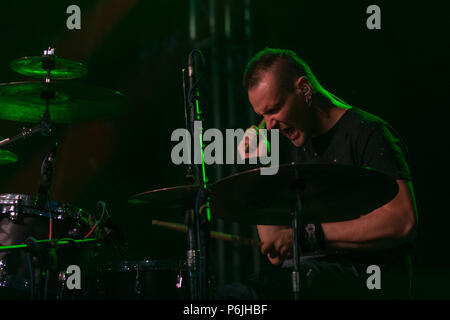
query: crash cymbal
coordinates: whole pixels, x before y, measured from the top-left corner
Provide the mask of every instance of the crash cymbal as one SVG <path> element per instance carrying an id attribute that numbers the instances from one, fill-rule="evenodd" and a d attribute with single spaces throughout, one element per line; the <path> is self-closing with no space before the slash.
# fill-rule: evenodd
<path id="1" fill-rule="evenodd" d="M 291 214 L 294 210 L 296 205 L 295 185 L 302 186 L 301 190 L 302 207 L 300 223 L 334 222 L 355 219 L 380 207 L 394 198 L 398 191 L 398 185 L 394 180 L 384 174 L 370 169 L 333 164 L 296 164 L 292 163 L 279 166 L 278 174 L 274 175 L 261 175 L 260 168 L 250 170 L 227 177 L 211 185 L 211 210 L 213 217 L 220 218 L 228 221 L 249 224 L 274 225 L 291 225 Z"/>
<path id="2" fill-rule="evenodd" d="M 6 164 L 13 163 L 17 162 L 18 158 L 16 154 L 12 153 L 11 151 L 5 150 L 0 149 L 0 165 Z M 1 141 L 3 139 L 1 138 L 0 138 Z"/>
<path id="3" fill-rule="evenodd" d="M 0 119 L 10 120 L 14 121 L 36 123 L 40 121 L 45 111 L 45 100 L 41 98 L 41 94 L 49 90 L 54 92 L 54 96 L 50 101 L 50 120 L 54 123 L 70 123 L 103 118 L 115 115 L 126 109 L 127 103 L 127 97 L 120 92 L 108 89 L 66 82 L 55 82 L 48 84 L 37 82 L 13 82 L 11 83 L 0 84 Z"/>
<path id="4" fill-rule="evenodd" d="M 196 185 L 183 185 L 185 186 L 180 186 L 156 189 L 140 193 L 132 196 L 128 199 L 128 203 L 134 205 L 143 205 L 147 208 L 156 209 L 184 209 L 193 208 L 195 201 L 195 197 L 200 187 Z"/>
<path id="5" fill-rule="evenodd" d="M 54 57 L 55 64 L 50 77 L 53 80 L 63 80 L 74 79 L 82 77 L 87 74 L 88 70 L 86 66 L 80 62 Z M 45 79 L 47 75 L 47 71 L 42 66 L 42 56 L 33 56 L 31 57 L 24 57 L 13 60 L 10 64 L 12 69 L 20 74 L 34 78 Z"/>

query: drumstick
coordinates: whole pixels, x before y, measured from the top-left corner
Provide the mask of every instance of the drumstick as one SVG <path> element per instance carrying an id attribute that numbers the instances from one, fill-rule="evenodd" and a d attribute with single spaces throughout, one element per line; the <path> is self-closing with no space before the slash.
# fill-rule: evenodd
<path id="1" fill-rule="evenodd" d="M 220 232 L 212 231 L 210 233 L 211 238 L 235 242 L 239 244 L 248 245 L 254 246 L 259 248 L 261 245 L 260 241 L 234 235 Z M 186 225 L 168 222 L 156 220 L 152 220 L 152 225 L 160 226 L 165 227 L 174 231 L 187 232 L 187 227 Z"/>
<path id="2" fill-rule="evenodd" d="M 265 119 L 263 118 L 258 125 L 258 130 L 263 128 L 264 127 L 266 123 L 265 124 Z M 246 139 L 245 144 L 245 153 L 248 153 L 249 151 L 249 141 L 250 140 Z"/>
<path id="3" fill-rule="evenodd" d="M 266 122 L 265 124 L 265 119 L 263 118 L 258 125 L 258 128 L 261 129 L 265 126 Z"/>

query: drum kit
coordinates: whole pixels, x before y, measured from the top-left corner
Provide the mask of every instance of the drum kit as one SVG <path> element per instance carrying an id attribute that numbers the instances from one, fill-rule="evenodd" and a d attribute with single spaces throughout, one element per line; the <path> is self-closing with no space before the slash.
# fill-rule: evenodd
<path id="1" fill-rule="evenodd" d="M 106 207 L 99 205 L 100 218 L 72 205 L 51 200 L 49 194 L 56 155 L 57 144 L 44 159 L 41 168 L 41 179 L 37 196 L 21 194 L 0 194 L 0 226 L 0 299 L 43 299 L 72 298 L 82 294 L 67 293 L 66 281 L 68 265 L 81 265 L 90 259 L 99 247 L 100 242 L 111 232 Z M 57 57 L 53 48 L 49 48 L 40 56 L 22 57 L 11 62 L 10 67 L 17 73 L 40 80 L 0 84 L 0 119 L 18 122 L 38 123 L 30 128 L 24 128 L 20 133 L 0 140 L 1 148 L 39 133 L 48 136 L 52 133 L 52 124 L 66 124 L 109 117 L 121 113 L 127 106 L 127 97 L 123 94 L 113 90 L 84 85 L 68 81 L 82 77 L 87 74 L 88 68 L 82 63 Z M 18 161 L 18 157 L 11 151 L 0 149 L 0 164 L 4 165 Z M 85 257 L 89 251 L 89 257 Z"/>
<path id="2" fill-rule="evenodd" d="M 109 237 L 121 244 L 114 236 L 114 226 L 104 202 L 98 201 L 98 217 L 76 207 L 48 199 L 55 153 L 51 153 L 43 162 L 41 188 L 37 196 L 18 194 L 0 194 L 0 298 L 40 299 L 206 299 L 212 297 L 209 243 L 210 237 L 260 248 L 261 243 L 256 240 L 209 230 L 211 219 L 222 219 L 226 221 L 254 225 L 291 225 L 294 232 L 294 265 L 292 275 L 293 298 L 298 298 L 301 287 L 299 273 L 300 261 L 299 224 L 332 222 L 354 219 L 375 209 L 390 201 L 399 190 L 394 180 L 374 170 L 333 164 L 304 164 L 290 163 L 280 165 L 277 175 L 261 175 L 261 168 L 249 170 L 209 183 L 200 168 L 195 179 L 186 185 L 150 190 L 129 197 L 128 203 L 131 208 L 144 207 L 151 214 L 162 210 L 177 212 L 186 224 L 179 224 L 154 219 L 152 224 L 187 234 L 188 250 L 185 261 L 128 260 L 96 267 L 84 284 L 86 290 L 69 290 L 66 282 L 70 275 L 66 270 L 69 265 L 91 266 L 91 260 Z M 11 62 L 12 69 L 21 74 L 44 80 L 40 82 L 14 82 L 0 85 L 0 119 L 39 124 L 12 137 L 0 140 L 0 147 L 31 136 L 37 133 L 50 134 L 54 123 L 68 124 L 77 121 L 84 121 L 118 114 L 127 107 L 127 97 L 120 92 L 62 81 L 84 77 L 88 68 L 81 63 L 57 57 L 50 47 L 42 56 L 20 58 Z M 10 151 L 0 149 L 0 165 L 18 161 L 17 157 Z M 191 88 L 191 102 L 200 112 L 195 88 Z M 87 281 L 96 284 L 88 286 Z"/>

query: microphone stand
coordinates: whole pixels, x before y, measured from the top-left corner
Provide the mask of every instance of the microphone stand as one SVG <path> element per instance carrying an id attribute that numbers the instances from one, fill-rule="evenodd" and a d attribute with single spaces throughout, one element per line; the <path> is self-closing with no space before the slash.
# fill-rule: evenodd
<path id="1" fill-rule="evenodd" d="M 194 155 L 194 162 L 195 174 L 192 174 L 192 166 L 189 162 L 187 169 L 187 180 L 192 184 L 199 187 L 195 200 L 193 215 L 191 215 L 192 210 L 186 210 L 186 222 L 188 230 L 188 251 L 187 258 L 191 287 L 191 299 L 196 300 L 198 299 L 203 300 L 210 298 L 209 281 L 209 255 L 210 221 L 209 192 L 207 185 L 208 180 L 206 176 L 206 171 L 203 153 L 203 142 L 202 140 L 203 128 L 201 128 L 198 136 L 193 137 L 197 133 L 195 130 L 195 121 L 202 121 L 202 112 L 199 101 L 199 93 L 197 71 L 196 55 L 199 55 L 203 60 L 203 56 L 200 50 L 194 50 L 189 54 L 188 63 L 189 89 L 188 94 L 188 99 L 190 119 L 190 131 L 191 135 L 194 139 L 198 139 L 201 153 L 201 164 L 196 163 L 197 155 Z M 187 111 L 184 116 L 187 117 Z"/>

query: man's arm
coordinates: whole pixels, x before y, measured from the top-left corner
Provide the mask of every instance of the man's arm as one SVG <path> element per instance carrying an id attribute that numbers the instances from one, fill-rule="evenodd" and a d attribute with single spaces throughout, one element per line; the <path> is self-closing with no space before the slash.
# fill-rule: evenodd
<path id="1" fill-rule="evenodd" d="M 322 225 L 325 237 L 325 244 L 327 249 L 337 249 L 364 250 L 377 249 L 395 246 L 406 241 L 415 235 L 417 212 L 412 183 L 404 180 L 397 180 L 399 187 L 399 192 L 390 202 L 366 215 L 354 220 L 340 222 L 324 223 Z M 286 226 L 258 226 L 259 235 L 262 242 L 261 252 L 267 256 L 272 264 L 279 264 L 285 259 L 292 255 L 292 230 Z"/>
<path id="2" fill-rule="evenodd" d="M 417 216 L 417 212 L 412 185 L 412 183 L 404 180 L 397 180 L 399 187 L 399 192 L 390 202 L 379 208 L 357 219 L 343 222 L 327 223 L 322 224 L 325 236 L 327 248 L 340 249 L 368 249 L 373 248 L 377 249 L 395 246 L 410 239 L 414 235 Z"/>

